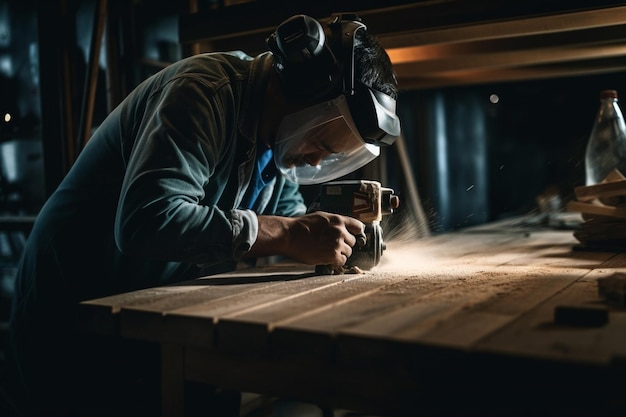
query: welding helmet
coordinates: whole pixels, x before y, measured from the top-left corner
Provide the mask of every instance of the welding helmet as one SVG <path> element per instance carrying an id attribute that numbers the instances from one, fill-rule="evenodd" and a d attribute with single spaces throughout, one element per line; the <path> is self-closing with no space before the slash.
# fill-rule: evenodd
<path id="1" fill-rule="evenodd" d="M 379 146 L 391 145 L 400 134 L 400 125 L 396 110 L 396 100 L 390 96 L 367 86 L 354 78 L 354 38 L 358 30 L 366 30 L 365 26 L 355 14 L 340 14 L 332 16 L 328 24 L 333 42 L 327 42 L 324 30 L 318 21 L 308 16 L 298 15 L 284 21 L 267 40 L 268 46 L 275 56 L 275 67 L 283 84 L 285 93 L 296 102 L 313 102 L 317 103 L 285 117 L 279 126 L 274 147 L 274 156 L 277 168 L 292 181 L 302 184 L 315 184 L 332 180 L 354 171 L 376 158 L 380 152 Z"/>

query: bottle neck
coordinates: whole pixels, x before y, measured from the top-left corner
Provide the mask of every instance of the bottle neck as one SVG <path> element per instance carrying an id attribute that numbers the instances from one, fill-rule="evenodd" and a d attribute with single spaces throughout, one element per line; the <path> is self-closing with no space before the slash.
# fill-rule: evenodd
<path id="1" fill-rule="evenodd" d="M 618 104 L 618 98 L 607 97 L 600 100 L 601 104 L 600 103 L 599 115 L 606 117 L 610 115 L 615 115 L 619 117 L 623 115 Z"/>

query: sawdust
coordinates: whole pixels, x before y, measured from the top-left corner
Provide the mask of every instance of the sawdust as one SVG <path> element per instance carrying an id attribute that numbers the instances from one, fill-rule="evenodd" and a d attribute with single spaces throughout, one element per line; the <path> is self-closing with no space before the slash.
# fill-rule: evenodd
<path id="1" fill-rule="evenodd" d="M 401 211 L 399 212 L 395 212 L 389 217 L 385 218 L 381 224 L 381 226 L 384 232 L 384 240 L 387 242 L 401 242 L 410 243 L 422 239 L 431 235 L 429 225 L 427 219 L 417 219 L 412 212 Z"/>
<path id="2" fill-rule="evenodd" d="M 376 271 L 397 272 L 406 272 L 422 270 L 445 257 L 434 253 L 434 247 L 423 241 L 409 241 L 405 242 L 396 240 L 391 242 L 386 242 L 386 249 L 381 257 L 379 264 L 375 269 Z"/>
<path id="3" fill-rule="evenodd" d="M 418 218 L 412 209 L 408 211 L 397 211 L 385 219 L 381 224 L 383 231 L 383 240 L 386 246 L 379 263 L 374 269 L 377 271 L 390 271 L 409 270 L 413 267 L 415 263 L 422 263 L 428 259 L 420 257 L 420 246 L 423 248 L 422 242 L 431 235 L 427 219 Z"/>
<path id="4" fill-rule="evenodd" d="M 363 274 L 366 272 L 357 266 L 353 266 L 333 267 L 329 265 L 317 265 L 316 268 L 316 273 L 319 275 L 330 275 L 353 274 Z"/>

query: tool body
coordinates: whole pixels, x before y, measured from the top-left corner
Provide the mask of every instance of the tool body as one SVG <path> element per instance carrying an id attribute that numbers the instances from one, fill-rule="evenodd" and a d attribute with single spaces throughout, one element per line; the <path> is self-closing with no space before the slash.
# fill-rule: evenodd
<path id="1" fill-rule="evenodd" d="M 380 182 L 369 180 L 345 180 L 329 182 L 321 185 L 320 195 L 309 211 L 319 210 L 353 217 L 365 223 L 365 236 L 357 236 L 357 243 L 353 248 L 352 254 L 343 269 L 351 269 L 358 268 L 362 270 L 368 270 L 377 266 L 386 247 L 383 238 L 383 231 L 380 223 L 384 216 L 392 213 L 399 204 L 399 199 L 391 188 L 382 187 Z M 330 265 L 319 265 L 315 268 L 317 273 L 330 274 L 336 272 Z"/>

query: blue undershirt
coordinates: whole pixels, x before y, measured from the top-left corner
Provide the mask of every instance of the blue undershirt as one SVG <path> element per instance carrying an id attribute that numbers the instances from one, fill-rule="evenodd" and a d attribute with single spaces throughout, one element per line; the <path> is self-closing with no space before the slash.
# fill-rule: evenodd
<path id="1" fill-rule="evenodd" d="M 276 167 L 273 160 L 273 154 L 272 149 L 267 147 L 263 143 L 258 143 L 257 148 L 256 165 L 249 185 L 245 195 L 241 203 L 240 208 L 252 209 L 261 191 L 267 184 L 273 180 L 276 175 Z"/>

